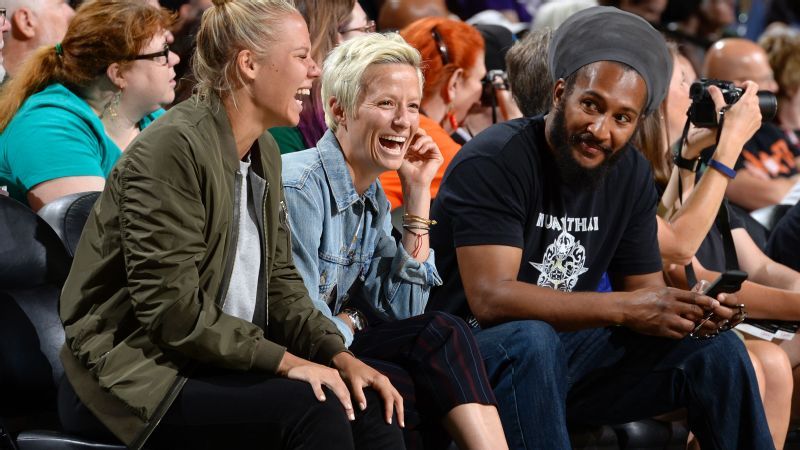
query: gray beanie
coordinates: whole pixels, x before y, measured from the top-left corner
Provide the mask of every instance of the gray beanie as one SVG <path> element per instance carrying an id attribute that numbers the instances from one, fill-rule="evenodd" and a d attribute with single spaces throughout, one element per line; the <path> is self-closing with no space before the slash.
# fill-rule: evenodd
<path id="1" fill-rule="evenodd" d="M 599 61 L 614 61 L 627 64 L 639 73 L 647 84 L 647 102 L 643 112 L 647 114 L 658 108 L 666 94 L 672 74 L 672 57 L 668 50 L 664 39 L 648 22 L 636 15 L 611 7 L 598 6 L 583 10 L 569 17 L 554 33 L 548 49 L 548 63 L 554 80 L 567 77 L 583 66 Z"/>

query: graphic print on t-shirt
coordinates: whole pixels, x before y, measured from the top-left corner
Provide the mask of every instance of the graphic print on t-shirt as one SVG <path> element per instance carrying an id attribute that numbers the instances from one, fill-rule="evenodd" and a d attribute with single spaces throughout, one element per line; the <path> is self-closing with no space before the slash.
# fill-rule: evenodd
<path id="1" fill-rule="evenodd" d="M 542 228 L 561 231 L 550 245 L 546 248 L 541 262 L 528 261 L 529 263 L 540 272 L 537 282 L 537 285 L 567 292 L 572 291 L 581 275 L 590 270 L 585 266 L 586 258 L 586 248 L 569 232 L 589 232 L 598 230 L 598 217 L 580 218 L 570 218 L 565 216 L 560 218 L 547 214 L 539 213 L 536 226 Z"/>

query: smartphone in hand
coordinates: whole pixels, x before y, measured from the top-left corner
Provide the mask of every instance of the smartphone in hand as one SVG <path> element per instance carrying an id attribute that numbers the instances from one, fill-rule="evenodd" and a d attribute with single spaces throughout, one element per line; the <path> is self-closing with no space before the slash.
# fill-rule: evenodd
<path id="1" fill-rule="evenodd" d="M 748 274 L 745 272 L 737 270 L 731 270 L 723 273 L 703 291 L 703 294 L 710 297 L 715 298 L 721 293 L 733 293 L 739 291 L 743 282 L 747 279 Z"/>
<path id="2" fill-rule="evenodd" d="M 705 295 L 715 299 L 721 293 L 733 293 L 739 291 L 743 282 L 747 279 L 748 275 L 745 271 L 731 270 L 723 273 L 702 292 Z M 697 334 L 705 323 L 712 319 L 714 315 L 713 311 L 709 310 L 706 314 L 696 325 L 694 329 L 690 332 L 690 336 L 697 337 L 702 337 Z"/>

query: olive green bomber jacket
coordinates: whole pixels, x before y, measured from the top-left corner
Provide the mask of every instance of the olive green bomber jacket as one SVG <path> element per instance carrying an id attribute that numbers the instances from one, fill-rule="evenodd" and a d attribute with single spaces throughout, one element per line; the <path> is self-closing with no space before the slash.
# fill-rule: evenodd
<path id="1" fill-rule="evenodd" d="M 60 313 L 66 332 L 66 344 L 61 356 L 67 377 L 84 404 L 126 445 L 140 449 L 180 390 L 195 361 L 229 369 L 275 372 L 287 346 L 296 355 L 325 364 L 347 347 L 334 325 L 315 309 L 292 262 L 289 234 L 280 179 L 281 161 L 276 144 L 267 132 L 258 141 L 258 150 L 252 153 L 253 169 L 268 182 L 262 204 L 262 248 L 261 291 L 267 294 L 253 322 L 265 324 L 266 335 L 258 325 L 221 312 L 236 249 L 238 187 L 242 181 L 231 127 L 225 109 L 215 96 L 203 103 L 192 98 L 175 107 L 139 135 L 114 168 L 84 230 L 71 271 L 61 295 Z"/>

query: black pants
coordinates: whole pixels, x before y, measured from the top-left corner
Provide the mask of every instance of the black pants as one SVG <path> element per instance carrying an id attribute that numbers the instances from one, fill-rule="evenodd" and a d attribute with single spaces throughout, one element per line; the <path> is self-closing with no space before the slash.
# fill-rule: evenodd
<path id="1" fill-rule="evenodd" d="M 321 402 L 314 396 L 311 386 L 307 383 L 263 374 L 228 371 L 215 371 L 190 378 L 146 444 L 147 449 L 301 449 L 404 449 L 403 440 L 395 418 L 389 426 L 383 418 L 383 405 L 378 395 L 370 389 L 365 390 L 368 407 L 363 413 L 356 408 L 356 421 L 348 422 L 341 404 L 333 392 L 325 388 L 326 401 Z M 114 439 L 108 431 L 80 401 L 68 381 L 64 377 L 59 390 L 59 415 L 66 431 L 89 438 L 107 441 Z"/>

